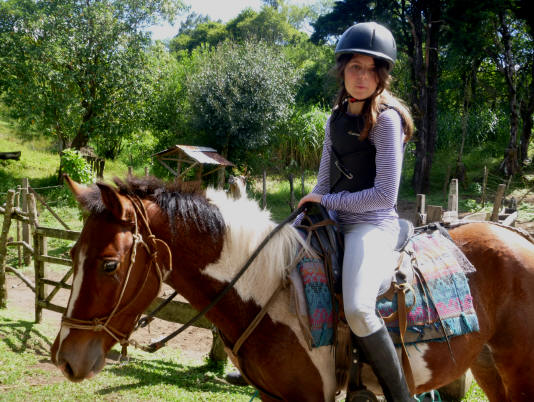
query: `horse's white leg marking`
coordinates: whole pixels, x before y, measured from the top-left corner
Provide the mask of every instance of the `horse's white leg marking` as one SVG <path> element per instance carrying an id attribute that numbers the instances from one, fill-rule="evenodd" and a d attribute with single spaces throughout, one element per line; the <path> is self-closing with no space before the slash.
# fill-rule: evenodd
<path id="1" fill-rule="evenodd" d="M 67 317 L 71 317 L 75 304 L 80 293 L 81 287 L 83 280 L 83 266 L 86 256 L 86 246 L 81 246 L 79 252 L 77 256 L 77 260 L 76 265 L 78 268 L 74 275 L 71 293 L 69 301 L 65 315 Z M 58 361 L 58 354 L 61 347 L 62 343 L 66 338 L 70 332 L 70 329 L 62 325 L 60 331 L 60 337 L 56 355 L 56 361 Z"/>

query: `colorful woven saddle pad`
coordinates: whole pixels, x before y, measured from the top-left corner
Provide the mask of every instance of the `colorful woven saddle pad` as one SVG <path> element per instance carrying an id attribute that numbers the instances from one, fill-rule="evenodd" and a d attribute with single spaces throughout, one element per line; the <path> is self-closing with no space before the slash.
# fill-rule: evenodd
<path id="1" fill-rule="evenodd" d="M 409 240 L 401 253 L 403 276 L 411 278 L 411 290 L 406 293 L 406 299 L 408 327 L 404 337 L 406 344 L 431 341 L 442 341 L 447 338 L 480 330 L 474 309 L 466 273 L 474 272 L 474 268 L 454 243 L 436 231 L 420 233 Z M 328 282 L 323 263 L 320 259 L 305 257 L 298 264 L 289 277 L 292 287 L 292 305 L 300 319 L 303 330 L 308 335 L 310 347 L 330 345 L 334 343 L 334 302 L 328 286 Z M 391 316 L 397 309 L 397 295 L 388 296 L 389 292 L 377 300 L 377 313 L 383 317 Z M 400 344 L 398 320 L 389 320 L 386 324 L 395 343 Z"/>
<path id="2" fill-rule="evenodd" d="M 412 275 L 411 288 L 406 294 L 407 320 L 408 327 L 404 336 L 406 344 L 431 341 L 443 341 L 448 338 L 480 330 L 466 274 L 476 271 L 463 254 L 454 243 L 437 231 L 420 233 L 409 240 L 404 250 L 402 270 L 411 271 Z M 389 331 L 395 343 L 400 345 L 399 326 L 398 320 L 388 320 L 397 310 L 397 293 L 392 297 L 382 297 L 377 302 L 377 312 L 384 318 Z"/>

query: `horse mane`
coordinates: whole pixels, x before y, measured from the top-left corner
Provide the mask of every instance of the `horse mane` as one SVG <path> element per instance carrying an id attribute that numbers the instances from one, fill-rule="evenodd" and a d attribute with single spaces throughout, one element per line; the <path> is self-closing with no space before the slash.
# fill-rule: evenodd
<path id="1" fill-rule="evenodd" d="M 178 221 L 188 225 L 194 224 L 199 231 L 211 233 L 213 239 L 224 234 L 225 230 L 224 220 L 216 207 L 209 203 L 200 184 L 180 181 L 165 182 L 153 176 L 137 177 L 129 175 L 125 180 L 115 177 L 113 181 L 119 194 L 123 195 L 136 196 L 142 199 L 149 199 L 156 203 L 168 217 L 173 235 L 176 228 L 172 223 Z M 92 190 L 87 192 L 78 200 L 89 213 L 100 214 L 107 212 L 98 188 L 95 184 L 89 188 Z"/>
<path id="2" fill-rule="evenodd" d="M 228 282 L 234 277 L 257 247 L 276 226 L 268 210 L 261 209 L 256 201 L 245 197 L 235 199 L 224 192 L 208 188 L 206 195 L 209 201 L 218 207 L 226 223 L 227 228 L 222 252 L 219 260 L 203 269 L 203 273 L 208 275 L 222 282 Z M 245 274 L 239 280 L 234 287 L 243 300 L 254 300 L 262 306 L 270 297 L 282 279 L 286 278 L 290 270 L 294 268 L 295 258 L 300 247 L 309 248 L 292 224 L 287 224 L 272 238 L 254 260 Z"/>

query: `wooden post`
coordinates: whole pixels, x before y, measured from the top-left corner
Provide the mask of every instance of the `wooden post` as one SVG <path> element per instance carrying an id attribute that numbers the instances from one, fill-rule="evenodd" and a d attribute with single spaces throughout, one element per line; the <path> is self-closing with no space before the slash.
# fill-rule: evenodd
<path id="1" fill-rule="evenodd" d="M 416 212 L 415 216 L 414 221 L 415 226 L 422 226 L 426 224 L 427 217 L 426 213 L 425 202 L 425 194 L 417 194 L 416 199 Z"/>
<path id="2" fill-rule="evenodd" d="M 482 191 L 482 195 L 481 202 L 483 208 L 485 206 L 486 198 L 486 188 L 487 184 L 488 172 L 487 166 L 484 166 L 483 180 Z"/>
<path id="3" fill-rule="evenodd" d="M 27 199 L 29 192 L 29 182 L 28 178 L 23 178 L 22 181 L 21 197 L 22 199 L 22 211 L 28 213 L 29 212 Z M 30 225 L 26 222 L 22 222 L 22 239 L 26 244 L 30 244 Z M 30 265 L 31 261 L 31 253 L 25 247 L 23 250 L 23 255 L 24 265 L 26 266 Z"/>
<path id="4" fill-rule="evenodd" d="M 7 255 L 7 239 L 9 232 L 11 221 L 11 216 L 13 212 L 13 208 L 15 196 L 15 191 L 10 189 L 7 193 L 5 212 L 2 226 L 2 230 L 0 234 L 0 309 L 7 307 L 7 286 L 5 274 L 6 270 L 5 266 L 5 262 Z"/>
<path id="5" fill-rule="evenodd" d="M 216 328 L 212 328 L 213 339 L 211 349 L 209 353 L 209 359 L 213 361 L 219 361 L 223 362 L 227 360 L 227 355 L 224 348 L 224 344 Z"/>
<path id="6" fill-rule="evenodd" d="M 42 234 L 38 234 L 37 230 L 34 230 L 33 238 L 34 258 L 34 268 L 35 276 L 34 280 L 35 284 L 35 322 L 40 323 L 42 319 L 42 309 L 40 302 L 45 300 L 45 285 L 43 281 L 45 273 L 45 263 L 38 258 L 46 253 L 45 252 L 46 247 L 44 243 L 45 239 Z M 31 193 L 28 196 L 28 204 L 30 221 L 34 228 L 37 228 L 38 222 L 35 195 Z"/>
<path id="7" fill-rule="evenodd" d="M 132 166 L 128 166 L 128 176 L 132 176 L 133 174 L 133 168 Z"/>
<path id="8" fill-rule="evenodd" d="M 266 186 L 267 188 L 266 181 L 266 171 L 264 168 L 263 173 L 263 181 L 262 200 L 262 209 L 265 209 L 267 204 L 266 201 Z"/>
<path id="9" fill-rule="evenodd" d="M 225 180 L 225 168 L 226 167 L 222 166 L 218 169 L 218 179 L 217 188 L 219 189 L 223 189 Z"/>
<path id="10" fill-rule="evenodd" d="M 491 221 L 497 222 L 499 218 L 499 211 L 502 201 L 506 187 L 506 185 L 504 184 L 499 184 L 494 202 L 492 214 L 490 218 Z"/>
<path id="11" fill-rule="evenodd" d="M 428 205 L 427 208 L 427 225 L 428 223 L 437 222 L 441 222 L 443 214 L 443 210 L 442 206 L 438 206 Z"/>
<path id="12" fill-rule="evenodd" d="M 295 208 L 294 186 L 294 180 L 293 175 L 291 172 L 288 176 L 289 183 L 290 187 L 290 196 L 289 205 L 291 212 L 293 212 Z"/>
<path id="13" fill-rule="evenodd" d="M 450 185 L 448 201 L 448 211 L 453 211 L 458 212 L 458 179 L 452 179 Z"/>
<path id="14" fill-rule="evenodd" d="M 17 266 L 20 270 L 22 263 L 24 248 L 20 245 L 21 239 L 21 223 L 18 219 L 16 222 L 16 241 L 18 242 L 17 249 L 17 253 L 18 257 L 17 262 Z M 20 210 L 21 206 L 21 186 L 17 186 L 15 201 L 14 206 L 15 204 L 15 208 Z"/>
<path id="15" fill-rule="evenodd" d="M 149 175 L 149 168 L 146 166 L 144 167 L 145 175 L 146 176 L 148 177 Z"/>
<path id="16" fill-rule="evenodd" d="M 451 172 L 451 166 L 449 165 L 448 164 L 447 169 L 446 178 L 444 183 L 443 190 L 443 196 L 446 200 L 447 196 L 447 186 L 449 183 Z"/>

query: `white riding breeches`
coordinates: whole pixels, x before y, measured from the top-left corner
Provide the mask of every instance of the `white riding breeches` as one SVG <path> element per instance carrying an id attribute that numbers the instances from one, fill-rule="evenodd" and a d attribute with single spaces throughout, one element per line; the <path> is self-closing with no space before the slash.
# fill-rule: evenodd
<path id="1" fill-rule="evenodd" d="M 372 224 L 362 223 L 343 226 L 345 250 L 344 254 L 342 284 L 344 310 L 347 321 L 352 331 L 359 337 L 363 337 L 373 334 L 383 326 L 383 322 L 376 312 L 376 299 L 382 283 L 387 276 L 391 277 L 395 267 L 395 254 L 394 249 L 396 245 L 399 233 L 398 222 L 387 230 Z"/>

